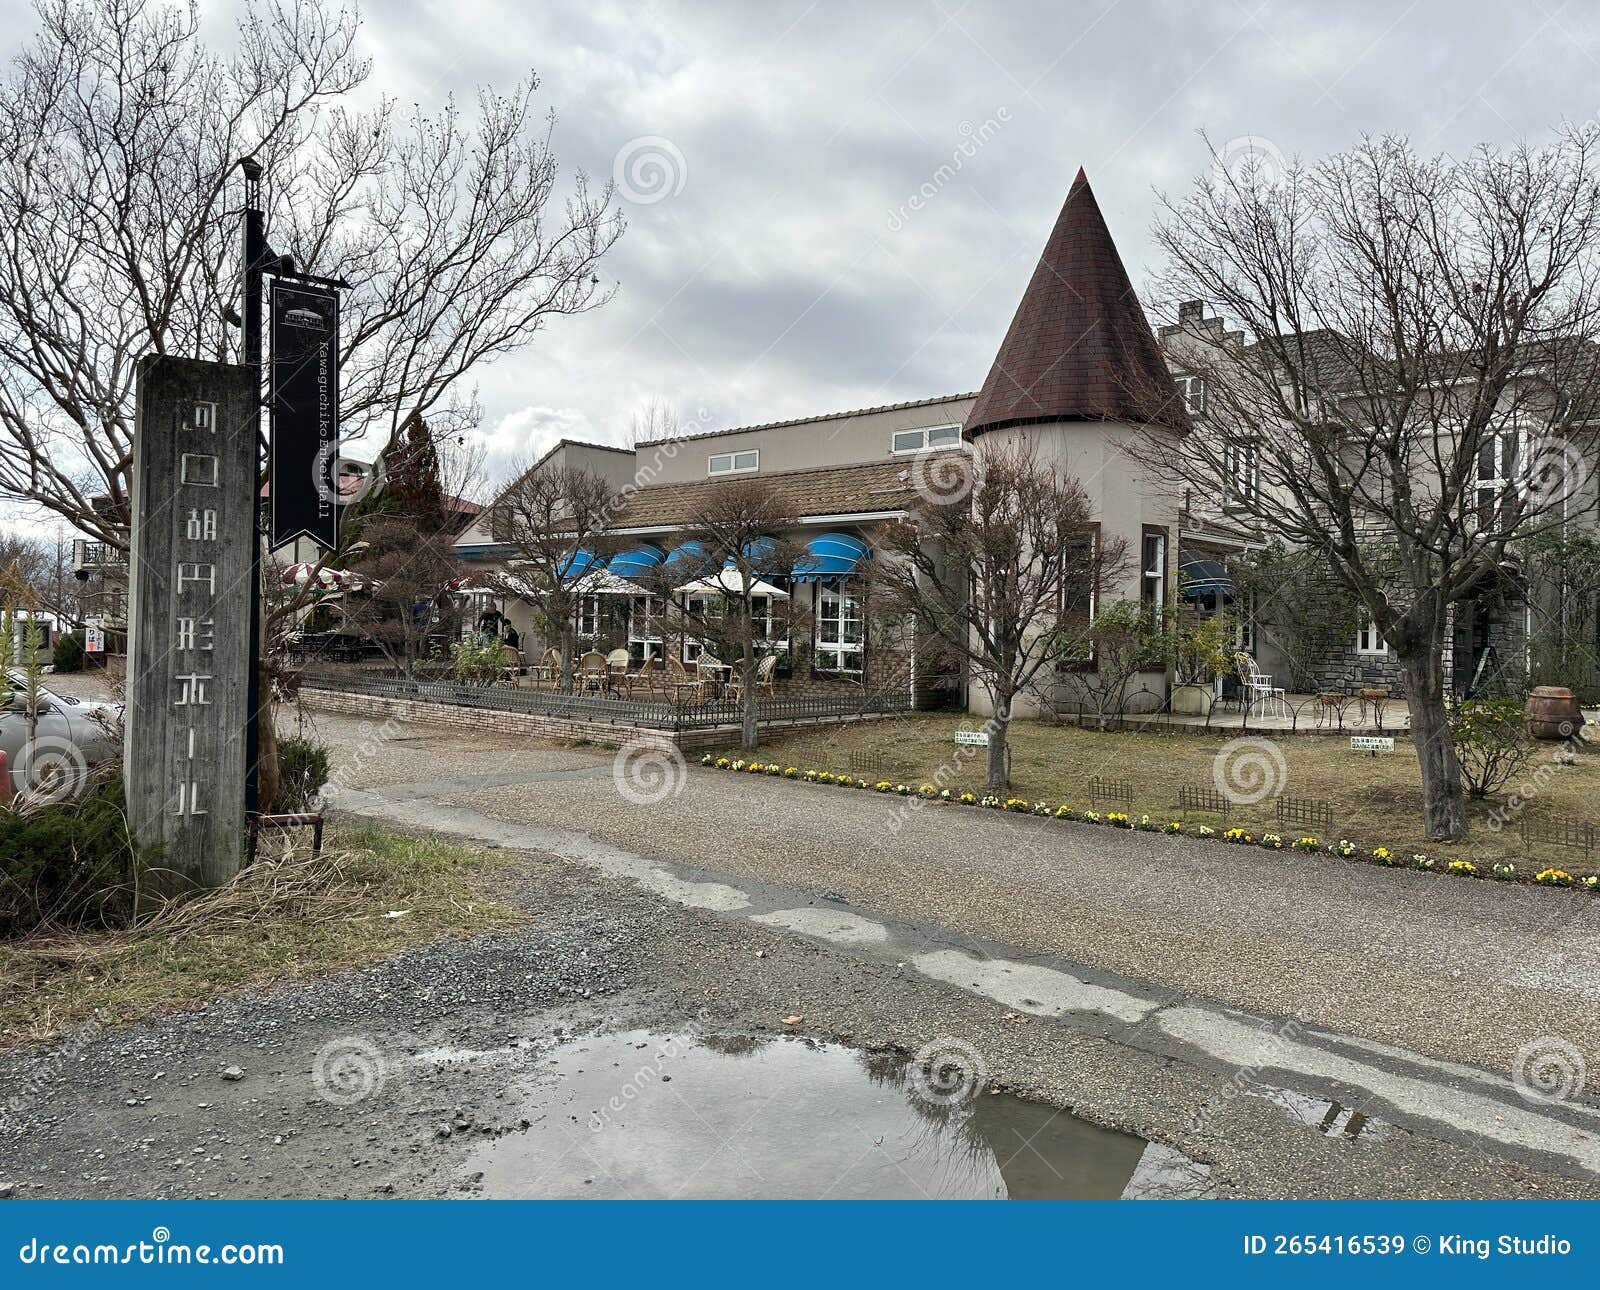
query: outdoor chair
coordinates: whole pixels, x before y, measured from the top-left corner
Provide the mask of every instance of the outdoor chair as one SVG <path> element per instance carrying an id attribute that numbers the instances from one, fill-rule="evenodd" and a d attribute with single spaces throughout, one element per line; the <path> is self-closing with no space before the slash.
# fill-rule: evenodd
<path id="1" fill-rule="evenodd" d="M 772 698 L 775 694 L 774 676 L 778 660 L 777 654 L 768 654 L 761 659 L 757 666 L 753 684 L 757 698 L 765 697 Z M 736 675 L 728 683 L 729 697 L 737 701 L 742 699 L 743 680 Z"/>
<path id="2" fill-rule="evenodd" d="M 624 647 L 619 647 L 610 651 L 607 655 L 607 661 L 613 680 L 619 679 L 627 675 L 630 662 L 629 651 Z"/>
<path id="3" fill-rule="evenodd" d="M 632 698 L 637 691 L 642 689 L 647 696 L 661 687 L 660 661 L 654 657 L 646 660 L 637 672 L 630 674 L 626 673 L 619 679 L 626 682 L 629 697 Z"/>
<path id="4" fill-rule="evenodd" d="M 587 691 L 603 691 L 609 688 L 610 673 L 605 654 L 591 650 L 581 656 L 578 667 L 578 678 L 583 689 Z"/>
<path id="5" fill-rule="evenodd" d="M 561 652 L 553 647 L 546 649 L 542 656 L 537 670 L 536 679 L 554 684 L 559 682 L 563 663 Z"/>
<path id="6" fill-rule="evenodd" d="M 699 691 L 700 683 L 699 677 L 690 673 L 680 659 L 676 655 L 668 657 L 666 673 L 663 684 L 673 702 L 682 702 L 685 696 L 696 697 Z"/>
<path id="7" fill-rule="evenodd" d="M 1252 656 L 1240 652 L 1235 656 L 1241 685 L 1245 693 L 1247 712 L 1259 707 L 1266 713 L 1284 717 L 1288 715 L 1286 696 L 1283 688 L 1272 686 L 1272 676 L 1260 671 Z"/>
<path id="8" fill-rule="evenodd" d="M 721 687 L 725 679 L 731 675 L 732 669 L 715 656 L 703 650 L 696 662 L 696 674 L 700 682 L 698 697 L 702 702 L 716 697 L 716 693 Z"/>

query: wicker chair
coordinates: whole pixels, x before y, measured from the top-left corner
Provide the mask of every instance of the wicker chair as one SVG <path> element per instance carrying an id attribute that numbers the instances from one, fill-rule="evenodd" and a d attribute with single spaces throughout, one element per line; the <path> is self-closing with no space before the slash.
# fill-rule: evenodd
<path id="1" fill-rule="evenodd" d="M 584 691 L 603 691 L 610 688 L 610 673 L 605 654 L 592 650 L 582 655 L 579 660 L 577 677 Z"/>
<path id="2" fill-rule="evenodd" d="M 772 698 L 775 694 L 774 674 L 778 661 L 777 654 L 768 654 L 761 659 L 757 666 L 753 682 L 755 692 L 758 699 L 762 697 Z M 729 697 L 736 701 L 742 699 L 743 681 L 736 673 L 728 683 Z"/>

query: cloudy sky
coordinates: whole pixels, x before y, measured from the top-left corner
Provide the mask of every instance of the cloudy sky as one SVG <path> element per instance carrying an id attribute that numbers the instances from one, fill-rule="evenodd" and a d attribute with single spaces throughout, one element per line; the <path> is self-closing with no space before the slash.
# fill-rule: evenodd
<path id="1" fill-rule="evenodd" d="M 1084 165 L 1137 285 L 1147 276 L 1154 193 L 1179 191 L 1211 163 L 1200 130 L 1221 147 L 1249 135 L 1288 155 L 1318 156 L 1348 145 L 1365 132 L 1403 132 L 1427 152 L 1543 135 L 1563 119 L 1587 120 L 1600 108 L 1600 13 L 1580 4 L 1328 3 L 936 2 L 626 4 L 595 0 L 366 0 L 365 37 L 377 88 L 428 105 L 536 70 L 559 119 L 555 141 L 564 166 L 618 179 L 630 229 L 601 271 L 619 290 L 603 311 L 554 324 L 529 350 L 480 372 L 479 390 L 495 462 L 566 436 L 622 441 L 632 414 L 650 399 L 666 400 L 693 429 L 718 427 L 971 390 L 981 382 L 1073 174 Z M 18 35 L 30 25 L 18 0 L 2 0 Z"/>

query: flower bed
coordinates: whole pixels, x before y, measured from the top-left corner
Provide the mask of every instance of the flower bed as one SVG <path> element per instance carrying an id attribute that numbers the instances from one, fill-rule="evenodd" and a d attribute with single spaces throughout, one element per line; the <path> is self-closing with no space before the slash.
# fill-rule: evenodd
<path id="1" fill-rule="evenodd" d="M 699 759 L 702 766 L 732 772 L 779 776 L 811 783 L 873 791 L 916 799 L 915 804 L 934 803 L 979 807 L 1089 825 L 1164 834 L 1271 850 L 1323 855 L 1392 868 L 1403 868 L 1469 879 L 1489 877 L 1500 882 L 1529 882 L 1512 862 L 1494 863 L 1488 875 L 1472 860 L 1439 858 L 1420 853 L 1405 854 L 1380 845 L 1364 853 L 1356 843 L 1344 838 L 1325 843 L 1310 835 L 1287 840 L 1270 831 L 1257 837 L 1243 828 L 1231 827 L 1219 834 L 1212 826 L 1171 821 L 1158 825 L 1148 814 L 1106 813 L 1021 798 L 986 795 L 929 784 L 912 786 L 887 780 L 870 780 L 839 773 L 706 754 Z M 1532 875 L 1532 884 L 1600 892 L 1600 876 L 1576 877 L 1560 868 L 1545 868 Z"/>

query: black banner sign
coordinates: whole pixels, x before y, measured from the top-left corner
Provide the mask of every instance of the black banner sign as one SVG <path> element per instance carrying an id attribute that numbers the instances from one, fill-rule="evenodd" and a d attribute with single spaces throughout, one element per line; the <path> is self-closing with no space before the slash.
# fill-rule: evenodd
<path id="1" fill-rule="evenodd" d="M 333 288 L 276 279 L 270 285 L 270 546 L 275 548 L 305 535 L 331 549 L 337 542 L 339 509 L 338 474 L 339 425 L 338 298 Z"/>

